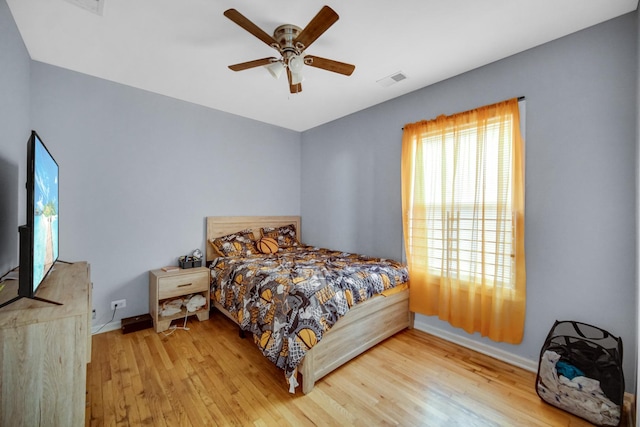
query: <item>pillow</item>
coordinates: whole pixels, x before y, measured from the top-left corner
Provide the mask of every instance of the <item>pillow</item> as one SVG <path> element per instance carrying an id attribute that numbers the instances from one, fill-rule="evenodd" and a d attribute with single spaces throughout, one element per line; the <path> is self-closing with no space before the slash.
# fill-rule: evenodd
<path id="1" fill-rule="evenodd" d="M 278 244 L 275 238 L 268 237 L 263 237 L 256 242 L 256 247 L 258 251 L 264 254 L 272 254 L 278 252 Z"/>
<path id="2" fill-rule="evenodd" d="M 253 238 L 253 232 L 250 230 L 242 230 L 242 231 L 223 236 L 222 236 L 209 241 L 213 247 L 215 252 L 220 256 L 226 257 L 231 256 L 245 256 L 258 253 Z"/>
<path id="3" fill-rule="evenodd" d="M 277 243 L 280 248 L 285 248 L 293 246 L 297 246 L 300 244 L 297 239 L 296 234 L 296 229 L 294 224 L 289 224 L 289 225 L 278 227 L 267 227 L 261 228 L 261 237 L 269 237 L 275 239 Z"/>

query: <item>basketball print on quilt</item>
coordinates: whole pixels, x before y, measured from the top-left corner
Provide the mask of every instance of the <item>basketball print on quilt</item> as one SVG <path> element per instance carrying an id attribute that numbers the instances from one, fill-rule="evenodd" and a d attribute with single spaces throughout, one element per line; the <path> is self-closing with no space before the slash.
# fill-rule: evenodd
<path id="1" fill-rule="evenodd" d="M 255 244 L 259 252 L 265 254 L 272 254 L 278 252 L 278 245 L 277 241 L 273 238 L 269 237 L 263 237 Z"/>
<path id="2" fill-rule="evenodd" d="M 210 242 L 214 250 L 218 255 L 223 257 L 234 256 L 245 256 L 257 253 L 255 243 L 252 239 L 253 235 L 252 231 L 247 229 L 239 232 L 223 236 L 210 240 Z"/>
<path id="3" fill-rule="evenodd" d="M 300 243 L 297 239 L 296 229 L 294 224 L 289 224 L 289 225 L 278 227 L 267 227 L 261 228 L 261 235 L 263 238 L 266 237 L 273 238 L 277 243 L 280 248 L 286 248 L 300 245 Z"/>

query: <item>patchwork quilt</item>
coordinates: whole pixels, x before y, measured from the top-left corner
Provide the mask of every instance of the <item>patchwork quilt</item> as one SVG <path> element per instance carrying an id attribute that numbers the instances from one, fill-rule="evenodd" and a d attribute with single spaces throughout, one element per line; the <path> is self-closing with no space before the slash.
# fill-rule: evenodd
<path id="1" fill-rule="evenodd" d="M 242 329 L 252 333 L 256 344 L 265 356 L 283 371 L 290 385 L 294 382 L 298 366 L 308 350 L 320 341 L 325 333 L 353 306 L 375 295 L 409 281 L 407 267 L 395 261 L 301 245 L 282 250 L 274 254 L 265 254 L 216 258 L 211 265 L 211 290 L 214 297 L 235 319 Z"/>

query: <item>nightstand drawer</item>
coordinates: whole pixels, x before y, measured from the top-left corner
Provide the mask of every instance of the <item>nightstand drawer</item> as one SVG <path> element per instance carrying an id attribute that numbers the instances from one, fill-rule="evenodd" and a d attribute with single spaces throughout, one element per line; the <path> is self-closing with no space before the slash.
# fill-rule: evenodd
<path id="1" fill-rule="evenodd" d="M 207 272 L 197 271 L 199 272 L 187 273 L 182 272 L 180 275 L 168 276 L 158 278 L 158 297 L 160 300 L 202 291 L 207 291 L 209 286 L 209 280 Z"/>

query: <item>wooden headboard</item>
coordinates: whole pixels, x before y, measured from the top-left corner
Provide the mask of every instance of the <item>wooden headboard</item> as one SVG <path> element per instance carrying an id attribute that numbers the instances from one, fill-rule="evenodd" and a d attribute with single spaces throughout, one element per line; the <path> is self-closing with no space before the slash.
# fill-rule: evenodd
<path id="1" fill-rule="evenodd" d="M 263 227 L 276 227 L 285 226 L 291 224 L 295 224 L 298 241 L 302 241 L 300 232 L 301 220 L 300 216 L 237 216 L 215 217 L 206 217 L 206 261 L 208 262 L 217 257 L 209 241 L 219 237 L 246 229 L 250 229 L 254 230 L 254 238 L 260 238 L 259 229 Z"/>

